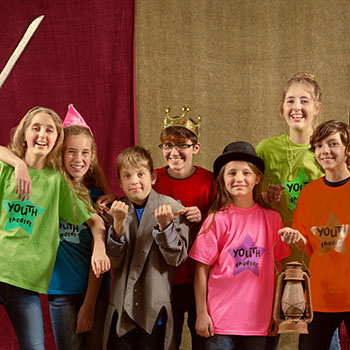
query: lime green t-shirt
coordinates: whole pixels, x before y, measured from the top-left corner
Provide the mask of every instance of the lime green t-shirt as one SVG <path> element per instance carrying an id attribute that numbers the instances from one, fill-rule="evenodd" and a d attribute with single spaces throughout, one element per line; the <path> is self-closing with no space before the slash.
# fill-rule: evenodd
<path id="1" fill-rule="evenodd" d="M 0 281 L 25 289 L 42 293 L 46 293 L 48 288 L 54 264 L 59 241 L 59 217 L 75 225 L 80 225 L 93 215 L 86 209 L 85 203 L 78 198 L 60 172 L 47 168 L 40 170 L 28 168 L 32 183 L 32 194 L 29 202 L 20 202 L 15 193 L 15 181 L 14 168 L 0 161 L 0 199 L 1 203 L 0 210 Z"/>
<path id="2" fill-rule="evenodd" d="M 269 138 L 261 141 L 256 148 L 257 155 L 263 159 L 265 163 L 265 174 L 263 184 L 263 191 L 267 189 L 269 182 L 274 185 L 281 184 L 285 186 L 280 202 L 270 205 L 275 209 L 279 211 L 282 217 L 284 225 L 291 227 L 293 220 L 293 215 L 297 202 L 300 193 L 305 184 L 317 179 L 324 175 L 317 163 L 314 155 L 309 149 L 309 144 L 295 144 L 289 140 L 289 134 L 286 134 Z"/>

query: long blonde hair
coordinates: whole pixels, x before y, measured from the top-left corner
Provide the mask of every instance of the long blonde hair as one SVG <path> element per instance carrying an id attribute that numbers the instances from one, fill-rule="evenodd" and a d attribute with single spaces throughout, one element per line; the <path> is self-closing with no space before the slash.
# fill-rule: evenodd
<path id="1" fill-rule="evenodd" d="M 51 109 L 43 107 L 38 106 L 29 110 L 26 114 L 21 120 L 17 127 L 12 130 L 11 141 L 8 147 L 15 154 L 20 158 L 24 159 L 27 148 L 26 144 L 24 140 L 26 131 L 31 122 L 36 114 L 40 113 L 44 113 L 50 116 L 52 119 L 56 128 L 57 133 L 57 137 L 55 145 L 46 158 L 46 166 L 52 168 L 56 170 L 60 169 L 61 161 L 61 155 L 63 140 L 64 139 L 62 122 L 59 116 Z"/>
<path id="2" fill-rule="evenodd" d="M 96 188 L 100 189 L 105 193 L 109 192 L 106 179 L 102 170 L 98 162 L 97 155 L 97 150 L 95 140 L 93 136 L 90 131 L 86 128 L 81 126 L 76 125 L 72 125 L 64 128 L 64 139 L 70 136 L 77 136 L 81 135 L 85 136 L 89 139 L 91 146 L 91 152 L 92 154 L 90 167 L 84 177 L 84 182 L 75 181 L 65 168 L 63 161 L 62 160 L 60 169 L 64 176 L 67 181 L 79 196 L 82 199 L 88 204 L 88 209 L 91 210 L 92 206 L 91 200 L 87 188 L 89 186 L 93 186 Z M 66 144 L 63 143 L 63 150 Z"/>

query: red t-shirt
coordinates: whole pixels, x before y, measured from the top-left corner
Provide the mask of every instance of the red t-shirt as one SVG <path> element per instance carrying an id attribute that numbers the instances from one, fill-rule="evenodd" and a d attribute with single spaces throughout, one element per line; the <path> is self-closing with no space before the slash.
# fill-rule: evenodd
<path id="1" fill-rule="evenodd" d="M 157 181 L 153 187 L 156 192 L 170 196 L 181 203 L 185 207 L 197 206 L 202 214 L 202 219 L 204 219 L 210 206 L 215 198 L 216 190 L 215 179 L 214 181 L 213 173 L 196 165 L 196 171 L 189 177 L 182 179 L 176 179 L 167 174 L 167 166 L 162 168 L 156 169 L 157 175 Z M 174 283 L 177 284 L 184 284 L 193 282 L 195 263 L 192 259 L 188 258 L 185 262 L 178 267 L 176 273 Z M 191 227 L 191 237 L 190 244 L 192 245 L 200 228 L 201 223 L 195 224 Z"/>

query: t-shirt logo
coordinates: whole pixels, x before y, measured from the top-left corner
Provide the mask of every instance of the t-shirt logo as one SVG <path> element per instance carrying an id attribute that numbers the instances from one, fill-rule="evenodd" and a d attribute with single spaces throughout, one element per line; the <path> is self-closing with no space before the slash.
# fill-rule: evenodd
<path id="1" fill-rule="evenodd" d="M 71 243 L 78 244 L 80 243 L 80 232 L 85 229 L 87 228 L 84 224 L 77 226 L 79 225 L 74 225 L 62 219 L 60 219 L 59 231 L 60 233 L 60 241 L 64 240 Z"/>
<path id="2" fill-rule="evenodd" d="M 296 207 L 297 201 L 301 191 L 305 184 L 309 183 L 311 181 L 310 180 L 304 169 L 305 168 L 300 168 L 300 169 L 296 178 L 294 181 L 286 182 L 281 183 L 285 186 L 285 190 L 290 196 L 288 207 L 291 211 L 294 211 Z"/>
<path id="3" fill-rule="evenodd" d="M 250 270 L 257 276 L 259 276 L 259 267 L 258 263 L 266 248 L 260 247 L 255 245 L 251 236 L 247 233 L 244 241 L 241 246 L 228 250 L 228 252 L 235 261 L 235 267 L 232 275 L 236 275 L 246 270 Z"/>
<path id="4" fill-rule="evenodd" d="M 45 209 L 40 207 L 33 204 L 31 200 L 28 202 L 22 202 L 19 200 L 15 201 L 3 201 L 3 205 L 9 214 L 9 217 L 4 230 L 8 231 L 17 227 L 20 227 L 29 234 L 32 235 L 33 229 L 33 224 L 35 219 L 43 213 Z"/>
<path id="5" fill-rule="evenodd" d="M 336 216 L 334 212 L 332 212 L 329 217 L 326 225 L 322 226 L 315 226 L 311 228 L 312 233 L 320 239 L 320 245 L 318 253 L 320 256 L 332 250 L 336 251 L 342 254 L 346 254 L 346 247 L 344 241 L 348 234 L 349 230 L 349 224 L 341 224 Z"/>

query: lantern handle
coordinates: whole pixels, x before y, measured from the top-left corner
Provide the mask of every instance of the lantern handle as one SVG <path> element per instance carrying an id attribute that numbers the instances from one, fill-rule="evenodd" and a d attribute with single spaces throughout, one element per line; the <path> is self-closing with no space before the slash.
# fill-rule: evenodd
<path id="1" fill-rule="evenodd" d="M 280 274 L 282 273 L 278 271 L 275 261 L 274 256 L 274 249 L 278 242 L 282 241 L 280 237 L 274 244 L 271 251 L 272 258 L 274 266 L 276 273 L 277 277 Z M 304 251 L 305 245 L 303 241 L 302 240 L 303 246 L 301 260 L 301 262 L 305 269 L 304 271 L 308 274 L 309 277 L 311 277 L 311 274 L 304 260 Z"/>

